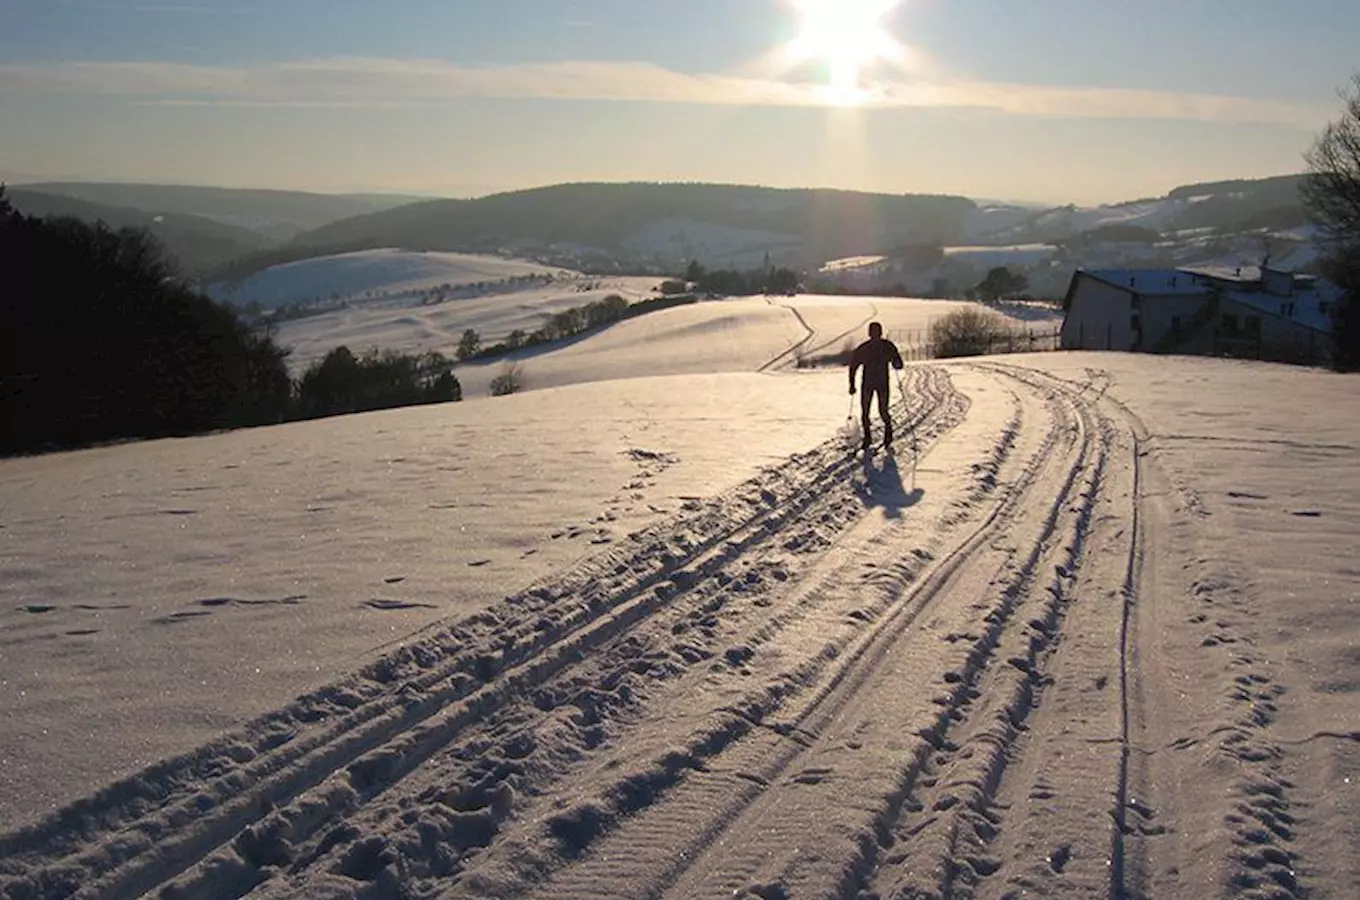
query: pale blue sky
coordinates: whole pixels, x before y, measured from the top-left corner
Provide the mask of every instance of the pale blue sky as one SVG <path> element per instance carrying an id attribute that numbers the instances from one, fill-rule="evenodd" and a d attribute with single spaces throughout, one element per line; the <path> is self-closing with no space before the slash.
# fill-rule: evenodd
<path id="1" fill-rule="evenodd" d="M 461 195 L 573 180 L 692 180 L 950 193 L 1029 200 L 1095 202 L 1153 195 L 1187 181 L 1296 172 L 1316 130 L 1339 108 L 1336 92 L 1360 65 L 1360 4 L 1350 0 L 905 0 L 882 20 L 883 29 L 906 48 L 899 65 L 875 63 L 861 71 L 864 101 L 846 109 L 825 102 L 826 66 L 816 60 L 792 67 L 778 54 L 802 29 L 793 0 L 64 0 L 0 0 L 0 175 L 12 178 L 95 178 L 323 190 L 388 190 Z"/>

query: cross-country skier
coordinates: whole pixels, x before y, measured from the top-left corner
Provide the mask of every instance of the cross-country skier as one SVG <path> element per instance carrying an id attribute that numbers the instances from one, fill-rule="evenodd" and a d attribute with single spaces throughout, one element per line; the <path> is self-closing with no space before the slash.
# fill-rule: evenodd
<path id="1" fill-rule="evenodd" d="M 884 425 L 884 448 L 890 448 L 893 440 L 893 429 L 889 411 L 889 365 L 900 371 L 905 367 L 896 345 L 883 338 L 883 329 L 881 323 L 873 322 L 868 326 L 869 339 L 856 348 L 851 357 L 849 373 L 849 390 L 852 395 L 856 393 L 856 373 L 862 367 L 864 371 L 862 382 L 861 401 L 863 434 L 862 449 L 868 449 L 871 445 L 870 432 L 870 416 L 872 397 L 877 394 L 879 415 Z"/>

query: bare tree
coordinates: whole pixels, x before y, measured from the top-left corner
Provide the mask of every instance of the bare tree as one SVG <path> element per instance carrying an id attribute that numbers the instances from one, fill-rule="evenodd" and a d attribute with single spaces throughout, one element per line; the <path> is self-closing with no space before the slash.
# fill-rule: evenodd
<path id="1" fill-rule="evenodd" d="M 1348 90 L 1342 93 L 1343 109 L 1340 117 L 1327 125 L 1306 155 L 1309 171 L 1302 188 L 1303 198 L 1320 230 L 1326 246 L 1323 262 L 1326 272 L 1344 291 L 1343 299 L 1333 310 L 1334 365 L 1343 370 L 1360 369 L 1360 73 L 1356 73 Z"/>
<path id="2" fill-rule="evenodd" d="M 1309 171 L 1302 187 L 1303 198 L 1328 242 L 1335 246 L 1352 246 L 1360 244 L 1360 73 L 1353 77 L 1351 89 L 1342 93 L 1344 105 L 1341 117 L 1326 126 L 1306 155 Z"/>

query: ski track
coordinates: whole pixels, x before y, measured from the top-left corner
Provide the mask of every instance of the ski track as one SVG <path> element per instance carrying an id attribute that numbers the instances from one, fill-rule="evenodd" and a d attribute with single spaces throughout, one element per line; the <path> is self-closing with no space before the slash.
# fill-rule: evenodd
<path id="1" fill-rule="evenodd" d="M 1110 376 L 1094 370 L 1083 383 L 997 362 L 912 368 L 894 416 L 915 435 L 909 491 L 895 457 L 859 458 L 843 436 L 787 460 L 469 618 L 422 631 L 350 677 L 309 694 L 192 753 L 165 761 L 0 840 L 0 897 L 9 900 L 344 897 L 367 898 L 954 898 L 1222 896 L 1278 900 L 1306 897 L 1307 791 L 1290 778 L 1283 739 L 1269 732 L 1283 688 L 1250 649 L 1246 589 L 1196 548 L 1199 498 L 1164 467 L 1142 421 L 1109 394 Z M 1169 659 L 1219 689 L 1210 714 L 1180 711 Z M 938 453 L 948 460 L 928 492 L 915 489 L 915 467 Z M 1186 734 L 1166 747 L 1149 744 L 1179 729 Z M 969 399 L 986 386 L 985 407 Z"/>

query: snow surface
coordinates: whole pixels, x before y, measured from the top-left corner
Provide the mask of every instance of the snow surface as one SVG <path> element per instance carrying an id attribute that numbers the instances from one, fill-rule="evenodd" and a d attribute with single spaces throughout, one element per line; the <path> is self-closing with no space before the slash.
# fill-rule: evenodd
<path id="1" fill-rule="evenodd" d="M 844 372 L 791 372 L 796 346 L 914 308 L 799 300 L 698 305 L 699 319 L 649 316 L 613 330 L 613 353 L 577 344 L 533 361 L 565 378 L 573 352 L 580 378 L 612 358 L 612 379 L 452 404 L 0 462 L 0 897 L 132 896 L 695 897 L 971 896 L 1351 897 L 1360 881 L 1360 547 L 1360 417 L 1352 378 L 1269 364 L 1096 353 L 1040 354 L 909 366 L 896 456 L 851 457 Z M 725 371 L 643 377 L 668 360 Z"/>
<path id="2" fill-rule="evenodd" d="M 303 301 L 356 298 L 370 292 L 398 295 L 411 294 L 445 285 L 454 287 L 534 275 L 572 276 L 576 274 L 528 261 L 481 255 L 379 249 L 313 258 L 271 267 L 234 284 L 216 284 L 209 286 L 209 293 L 216 298 L 240 305 L 256 302 L 266 309 Z"/>
<path id="3" fill-rule="evenodd" d="M 945 255 L 951 262 L 961 262 L 985 267 L 1008 266 L 1032 266 L 1052 258 L 1058 251 L 1058 247 L 1047 244 L 1023 244 L 1007 246 L 953 246 L 944 248 Z"/>
<path id="4" fill-rule="evenodd" d="M 438 351 L 452 359 L 465 329 L 476 329 L 485 346 L 502 341 L 515 329 L 530 333 L 541 327 L 555 314 L 618 294 L 633 302 L 650 298 L 658 280 L 649 278 L 594 278 L 578 276 L 558 279 L 549 285 L 499 286 L 483 295 L 459 297 L 427 305 L 409 296 L 405 300 L 355 303 L 348 307 L 281 323 L 275 337 L 280 346 L 291 348 L 290 367 L 297 374 L 338 346 L 345 345 L 357 353 L 373 348 L 396 349 L 412 353 Z"/>

